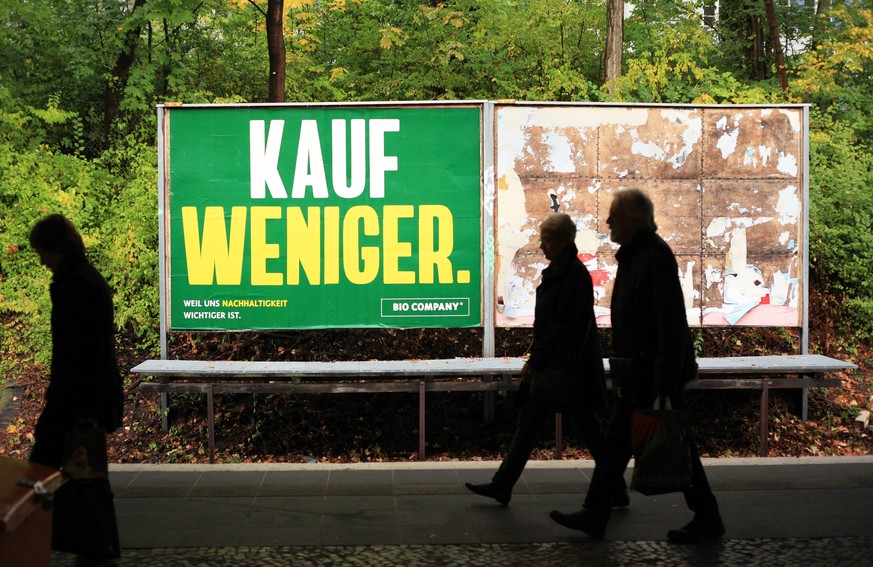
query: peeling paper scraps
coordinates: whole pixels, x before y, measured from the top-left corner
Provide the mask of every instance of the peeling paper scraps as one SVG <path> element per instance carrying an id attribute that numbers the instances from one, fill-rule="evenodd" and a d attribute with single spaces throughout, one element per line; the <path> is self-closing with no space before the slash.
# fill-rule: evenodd
<path id="1" fill-rule="evenodd" d="M 757 305 L 751 304 L 744 304 L 746 305 L 730 306 L 722 310 L 723 315 L 730 325 L 736 325 L 740 319 Z"/>
<path id="2" fill-rule="evenodd" d="M 710 222 L 706 230 L 706 238 L 712 238 L 718 236 L 723 236 L 727 231 L 731 223 L 730 218 L 726 217 L 715 217 Z"/>
<path id="3" fill-rule="evenodd" d="M 704 272 L 704 276 L 707 288 L 710 288 L 714 285 L 721 287 L 723 280 L 723 271 L 716 268 L 710 266 L 706 268 Z"/>
<path id="4" fill-rule="evenodd" d="M 739 122 L 743 114 L 738 114 L 733 121 L 733 128 L 728 127 L 728 117 L 723 117 L 716 122 L 716 127 L 725 132 L 719 138 L 716 146 L 721 152 L 723 159 L 727 159 L 736 150 L 739 134 Z"/>
<path id="5" fill-rule="evenodd" d="M 548 154 L 548 161 L 543 164 L 543 170 L 562 173 L 573 173 L 576 171 L 574 162 L 572 158 L 573 151 L 571 143 L 566 136 L 554 131 L 545 131 L 542 140 L 549 147 Z"/>
<path id="6" fill-rule="evenodd" d="M 771 156 L 772 150 L 770 147 L 761 145 L 758 148 L 748 147 L 747 146 L 743 161 L 743 166 L 760 167 L 758 166 L 765 167 Z"/>
<path id="7" fill-rule="evenodd" d="M 795 247 L 795 241 L 790 235 L 792 234 L 788 231 L 782 231 L 779 236 L 779 243 L 786 247 L 789 250 L 793 250 Z"/>
<path id="8" fill-rule="evenodd" d="M 788 295 L 791 279 L 790 274 L 779 271 L 774 272 L 774 280 L 770 289 L 770 303 L 774 305 L 785 305 L 788 299 Z"/>
<path id="9" fill-rule="evenodd" d="M 765 297 L 770 294 L 770 289 L 764 285 L 764 278 L 760 271 L 755 267 L 750 264 L 738 270 L 725 274 L 724 281 L 724 304 L 742 305 L 751 304 L 756 305 L 762 303 Z"/>
<path id="10" fill-rule="evenodd" d="M 693 307 L 693 299 L 695 294 L 694 283 L 694 277 L 693 270 L 695 265 L 695 261 L 688 261 L 686 265 L 686 271 L 683 273 L 680 272 L 680 277 L 681 285 L 684 297 L 684 303 L 687 311 Z"/>
<path id="11" fill-rule="evenodd" d="M 631 146 L 631 152 L 632 154 L 654 159 L 660 161 L 671 163 L 674 169 L 679 169 L 687 160 L 690 153 L 690 149 L 684 148 L 677 153 L 669 156 L 666 149 L 659 147 L 655 142 L 646 142 L 637 140 L 633 142 Z"/>
<path id="12" fill-rule="evenodd" d="M 672 144 L 668 142 L 666 146 L 659 145 L 656 141 L 641 140 L 636 129 L 629 130 L 633 142 L 631 146 L 631 153 L 672 164 L 674 169 L 679 169 L 688 159 L 696 145 L 702 137 L 702 119 L 698 118 L 688 119 L 687 114 L 678 112 L 664 114 L 664 118 L 686 127 L 681 132 L 682 144 L 675 152 Z"/>
<path id="13" fill-rule="evenodd" d="M 791 293 L 789 299 L 789 306 L 793 308 L 797 308 L 799 299 L 799 289 L 798 280 L 795 276 L 789 279 L 789 284 L 791 287 Z"/>
<path id="14" fill-rule="evenodd" d="M 513 275 L 507 278 L 503 297 L 504 299 L 504 312 L 507 317 L 511 317 L 534 316 L 534 311 L 535 295 L 532 283 L 518 276 Z"/>
<path id="15" fill-rule="evenodd" d="M 801 215 L 802 205 L 797 193 L 795 186 L 789 186 L 779 192 L 779 196 L 775 211 L 780 215 L 780 222 L 783 224 L 795 224 Z"/>
<path id="16" fill-rule="evenodd" d="M 636 155 L 640 155 L 644 157 L 654 158 L 659 161 L 666 161 L 666 152 L 656 144 L 653 142 L 647 142 L 636 140 L 631 144 L 631 152 Z"/>
<path id="17" fill-rule="evenodd" d="M 750 213 L 750 209 L 749 209 L 737 202 L 735 202 L 728 206 L 728 210 L 735 211 L 741 215 L 747 215 Z"/>
<path id="18" fill-rule="evenodd" d="M 748 254 L 746 232 L 745 228 L 736 228 L 731 232 L 730 247 L 727 253 L 725 268 L 726 273 L 738 273 L 743 270 L 743 267 L 748 265 L 747 260 Z M 731 301 L 728 303 L 740 303 Z M 727 287 L 725 292 L 727 296 Z"/>
<path id="19" fill-rule="evenodd" d="M 801 114 L 798 112 L 793 112 L 782 109 L 767 109 L 762 112 L 762 117 L 766 117 L 773 112 L 777 112 L 788 118 L 791 127 L 794 132 L 801 132 Z"/>
<path id="20" fill-rule="evenodd" d="M 597 251 L 601 244 L 601 239 L 597 232 L 583 226 L 578 229 L 575 241 L 578 250 L 582 253 L 596 254 Z"/>
<path id="21" fill-rule="evenodd" d="M 780 172 L 792 176 L 796 176 L 798 171 L 798 165 L 796 156 L 780 152 L 778 156 L 776 169 Z"/>
<path id="22" fill-rule="evenodd" d="M 706 238 L 712 238 L 722 236 L 741 230 L 770 221 L 771 217 L 761 217 L 754 219 L 744 216 L 742 217 L 714 217 L 710 222 L 706 228 Z"/>

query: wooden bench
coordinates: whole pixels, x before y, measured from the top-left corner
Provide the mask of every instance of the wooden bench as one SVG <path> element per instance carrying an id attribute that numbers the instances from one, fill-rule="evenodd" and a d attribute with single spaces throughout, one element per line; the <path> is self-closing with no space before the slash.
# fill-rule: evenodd
<path id="1" fill-rule="evenodd" d="M 391 392 L 417 393 L 419 405 L 419 459 L 425 459 L 425 392 L 446 391 L 476 391 L 491 392 L 516 390 L 523 359 L 507 358 L 469 358 L 392 361 L 343 361 L 339 362 L 148 360 L 132 368 L 130 372 L 154 379 L 142 381 L 139 387 L 145 392 L 176 393 L 199 393 L 206 394 L 209 458 L 214 463 L 215 442 L 214 425 L 214 395 L 233 393 L 266 394 L 368 393 Z M 820 355 L 776 355 L 698 359 L 700 378 L 688 384 L 686 389 L 745 389 L 760 390 L 760 456 L 768 455 L 769 390 L 840 387 L 840 378 L 826 378 L 825 374 L 857 368 L 855 364 Z M 556 456 L 560 457 L 562 446 L 560 417 L 556 417 Z M 604 358 L 605 370 L 609 374 L 609 360 Z"/>

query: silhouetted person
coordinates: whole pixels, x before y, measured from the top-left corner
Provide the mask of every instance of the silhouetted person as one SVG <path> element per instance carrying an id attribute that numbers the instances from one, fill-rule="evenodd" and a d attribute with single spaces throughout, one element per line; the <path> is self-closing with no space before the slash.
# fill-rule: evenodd
<path id="1" fill-rule="evenodd" d="M 540 226 L 540 247 L 550 264 L 542 273 L 542 280 L 536 291 L 534 338 L 529 358 L 522 369 L 523 395 L 529 383 L 529 392 L 521 406 L 516 430 L 505 458 L 489 484 L 466 484 L 467 489 L 506 505 L 510 501 L 513 488 L 523 471 L 543 425 L 557 411 L 567 415 L 573 422 L 595 460 L 601 458 L 605 450 L 604 438 L 597 413 L 606 408 L 605 379 L 593 306 L 593 284 L 587 269 L 579 259 L 575 243 L 576 225 L 567 214 L 550 215 Z M 615 505 L 627 506 L 628 499 L 624 484 L 618 484 L 613 491 Z"/>
<path id="2" fill-rule="evenodd" d="M 687 321 L 676 259 L 670 247 L 657 235 L 652 202 L 641 190 L 631 189 L 616 192 L 607 221 L 612 241 L 621 246 L 617 253 L 618 269 L 612 294 L 611 317 L 613 345 L 618 364 L 610 366 L 613 382 L 622 385 L 607 430 L 607 452 L 605 458 L 598 460 L 582 511 L 570 514 L 554 511 L 549 514 L 555 521 L 567 527 L 580 530 L 595 538 L 603 538 L 610 515 L 609 491 L 624 482 L 623 475 L 632 454 L 631 437 L 631 413 L 637 409 L 651 409 L 657 396 L 669 397 L 674 408 L 681 408 L 684 384 L 695 377 L 697 368 Z M 695 516 L 686 526 L 668 532 L 667 537 L 674 542 L 694 542 L 723 535 L 725 531 L 716 499 L 710 488 L 696 448 L 692 440 L 691 447 L 692 464 L 691 485 L 683 492 L 687 505 Z"/>
<path id="3" fill-rule="evenodd" d="M 49 385 L 45 393 L 45 404 L 35 428 L 35 438 L 30 460 L 55 468 L 63 467 L 65 438 L 80 420 L 92 420 L 103 434 L 113 431 L 121 425 L 123 406 L 122 381 L 115 357 L 114 316 L 111 290 L 102 276 L 87 260 L 83 240 L 73 224 L 61 214 L 52 214 L 35 223 L 29 235 L 30 245 L 53 274 L 50 290 L 52 304 L 51 321 L 52 351 Z M 119 554 L 118 537 L 113 508 L 109 532 L 96 536 L 107 540 L 102 553 L 79 557 L 77 565 L 114 565 Z M 93 464 L 77 454 L 67 468 L 75 466 L 76 472 L 89 470 Z M 62 492 L 71 489 L 69 483 L 60 488 L 56 497 L 59 504 L 64 500 Z M 58 525 L 57 520 L 53 528 L 55 532 L 82 527 Z M 106 462 L 97 463 L 98 470 L 106 471 Z M 61 516 L 56 510 L 55 519 Z M 108 478 L 105 485 L 108 492 Z"/>

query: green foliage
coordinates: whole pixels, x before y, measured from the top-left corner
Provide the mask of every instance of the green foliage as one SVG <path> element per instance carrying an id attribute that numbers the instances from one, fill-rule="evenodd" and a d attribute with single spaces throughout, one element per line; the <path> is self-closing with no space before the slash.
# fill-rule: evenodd
<path id="1" fill-rule="evenodd" d="M 869 278 L 873 270 L 873 193 L 869 189 L 873 184 L 873 154 L 865 147 L 850 123 L 835 116 L 837 111 L 831 110 L 826 112 L 812 111 L 810 170 L 810 259 L 813 267 L 812 276 L 826 298 L 839 308 L 841 316 L 834 322 L 848 341 L 873 339 L 873 281 Z M 813 310 L 822 306 L 810 305 Z"/>
<path id="2" fill-rule="evenodd" d="M 586 100 L 595 92 L 601 70 L 602 30 L 606 17 L 602 2 L 557 2 L 553 0 L 460 0 L 442 3 L 394 2 L 387 0 L 346 2 L 343 9 L 327 10 L 334 2 L 315 2 L 323 25 L 313 28 L 306 49 L 293 49 L 288 81 L 293 100 L 354 100 L 405 100 L 509 98 L 536 100 Z"/>
<path id="3" fill-rule="evenodd" d="M 125 163 L 125 178 L 118 181 L 122 184 L 104 213 L 99 229 L 99 240 L 102 244 L 104 274 L 115 292 L 116 323 L 119 328 L 129 332 L 143 349 L 157 352 L 159 311 L 159 271 L 157 201 L 157 152 L 152 147 L 136 147 L 105 154 L 98 165 L 114 169 L 114 162 Z"/>
<path id="4" fill-rule="evenodd" d="M 286 2 L 287 100 L 292 101 L 491 99 L 660 102 L 665 103 L 747 103 L 810 102 L 814 107 L 811 129 L 811 256 L 813 283 L 833 299 L 842 333 L 873 337 L 873 290 L 871 286 L 871 151 L 873 93 L 869 79 L 873 62 L 873 16 L 867 2 L 833 3 L 829 13 L 816 17 L 811 4 L 775 2 L 791 86 L 789 95 L 777 87 L 761 1 L 722 2 L 719 21 L 704 23 L 699 7 L 710 2 L 634 2 L 634 12 L 625 22 L 624 74 L 612 85 L 602 85 L 606 0 L 447 0 L 441 3 L 412 0 L 297 0 Z M 134 11 L 130 2 L 92 2 L 88 0 L 0 1 L 0 212 L 0 309 L 5 319 L 2 344 L 46 357 L 49 275 L 25 246 L 30 225 L 43 214 L 58 211 L 69 215 L 82 229 L 92 258 L 116 290 L 117 324 L 151 350 L 157 342 L 158 299 L 156 112 L 157 103 L 262 102 L 267 98 L 268 57 L 261 0 L 150 0 Z M 103 116 L 106 87 L 121 87 L 115 65 L 126 55 L 131 56 L 118 111 L 110 125 Z"/>
<path id="5" fill-rule="evenodd" d="M 831 109 L 850 125 L 862 140 L 869 140 L 873 132 L 873 117 L 870 112 L 873 102 L 873 85 L 869 79 L 873 70 L 873 10 L 859 8 L 853 5 L 835 7 L 827 20 L 823 18 L 810 49 L 798 56 L 794 65 L 796 77 L 792 80 L 792 92 L 804 101 L 814 104 L 823 111 Z"/>
<path id="6" fill-rule="evenodd" d="M 646 102 L 715 104 L 719 103 L 756 104 L 780 102 L 781 96 L 769 86 L 740 82 L 732 72 L 712 63 L 723 46 L 716 43 L 714 34 L 704 26 L 695 4 L 658 1 L 636 4 L 632 17 L 626 21 L 624 67 L 622 75 L 611 87 L 612 92 L 603 96 L 604 100 Z"/>
<path id="7" fill-rule="evenodd" d="M 50 213 L 59 212 L 70 218 L 82 233 L 91 260 L 106 276 L 116 293 L 117 324 L 134 331 L 146 347 L 156 345 L 157 285 L 156 155 L 153 148 L 133 148 L 123 172 L 112 164 L 121 160 L 121 151 L 107 154 L 99 160 L 89 160 L 77 155 L 66 154 L 42 144 L 34 148 L 14 144 L 15 139 L 0 140 L 0 306 L 4 322 L 0 344 L 11 352 L 32 356 L 39 362 L 47 362 L 50 351 L 49 325 L 50 301 L 48 294 L 50 275 L 28 246 L 28 232 L 35 221 Z M 22 121 L 38 132 L 42 126 L 64 124 L 77 118 L 71 113 L 62 113 L 51 107 L 47 109 L 11 112 L 0 107 L 0 122 L 11 123 Z"/>

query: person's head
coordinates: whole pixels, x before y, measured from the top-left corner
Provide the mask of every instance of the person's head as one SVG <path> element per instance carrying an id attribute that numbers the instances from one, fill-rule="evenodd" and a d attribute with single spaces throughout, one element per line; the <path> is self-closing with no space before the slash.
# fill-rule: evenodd
<path id="1" fill-rule="evenodd" d="M 619 191 L 614 195 L 607 220 L 610 230 L 610 237 L 613 242 L 622 245 L 629 243 L 641 232 L 657 232 L 657 227 L 654 217 L 654 206 L 649 197 L 639 189 L 632 188 Z"/>
<path id="2" fill-rule="evenodd" d="M 545 220 L 540 223 L 540 247 L 546 257 L 549 261 L 553 261 L 560 256 L 567 246 L 575 240 L 577 228 L 575 222 L 566 214 L 562 213 L 559 213 L 548 216 Z"/>
<path id="3" fill-rule="evenodd" d="M 30 245 L 39 256 L 42 264 L 55 272 L 64 259 L 85 255 L 85 249 L 83 239 L 71 221 L 61 214 L 51 214 L 36 222 L 30 231 L 29 238 Z"/>

